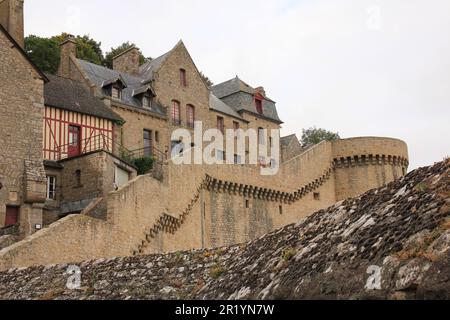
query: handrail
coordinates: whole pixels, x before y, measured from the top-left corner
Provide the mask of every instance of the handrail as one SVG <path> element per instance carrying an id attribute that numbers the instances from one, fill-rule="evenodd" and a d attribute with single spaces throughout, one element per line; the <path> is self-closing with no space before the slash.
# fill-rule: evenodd
<path id="1" fill-rule="evenodd" d="M 131 158 L 131 152 L 126 148 L 122 145 L 118 143 L 111 138 L 102 133 L 91 137 L 80 140 L 77 144 L 70 143 L 61 145 L 57 148 L 57 161 L 62 160 L 74 157 L 88 153 L 98 151 L 105 151 L 109 152 L 118 157 L 122 159 L 127 159 Z M 69 149 L 72 147 L 76 148 L 73 150 Z"/>
<path id="2" fill-rule="evenodd" d="M 129 151 L 130 155 L 132 158 L 136 158 L 148 156 L 154 157 L 156 161 L 163 162 L 168 159 L 167 153 L 160 150 L 154 146 L 150 146 L 152 147 L 147 147 L 136 149 L 134 149 Z"/>

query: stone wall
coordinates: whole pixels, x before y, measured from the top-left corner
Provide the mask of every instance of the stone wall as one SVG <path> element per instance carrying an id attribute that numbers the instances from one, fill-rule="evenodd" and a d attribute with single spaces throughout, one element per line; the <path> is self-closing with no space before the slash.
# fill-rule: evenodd
<path id="1" fill-rule="evenodd" d="M 115 174 L 116 165 L 130 173 L 130 181 L 136 177 L 136 169 L 127 164 L 109 153 L 102 151 L 88 153 L 75 158 L 71 158 L 60 162 L 64 167 L 61 173 L 60 193 L 59 191 L 61 205 L 60 214 L 66 214 L 83 210 L 93 199 L 106 196 L 108 193 L 114 190 Z"/>
<path id="2" fill-rule="evenodd" d="M 44 81 L 22 54 L 14 47 L 4 33 L 0 31 L 0 146 L 0 182 L 2 186 L 0 190 L 0 227 L 4 226 L 6 205 L 20 207 L 19 218 L 23 233 L 28 234 L 33 232 L 35 223 L 42 223 L 42 207 L 45 200 L 45 177 L 42 162 L 42 146 L 43 90 Z"/>
<path id="3" fill-rule="evenodd" d="M 195 107 L 195 118 L 204 122 L 204 128 L 216 127 L 216 123 L 212 124 L 208 123 L 209 115 L 209 98 L 210 92 L 201 77 L 197 69 L 184 44 L 181 42 L 172 50 L 159 70 L 155 73 L 153 85 L 157 94 L 157 98 L 164 107 L 167 107 L 169 118 L 167 133 L 169 142 L 173 130 L 181 127 L 187 129 L 187 105 L 191 105 Z M 173 106 L 173 100 L 180 102 L 180 117 L 182 122 L 182 126 L 173 126 L 171 115 L 171 111 Z M 186 70 L 187 87 L 183 87 L 180 82 L 180 69 Z"/>
<path id="4" fill-rule="evenodd" d="M 361 138 L 356 138 L 340 140 L 333 143 L 333 157 L 336 168 L 335 174 L 336 178 L 336 200 L 339 201 L 364 192 L 370 189 L 379 187 L 384 185 L 403 176 L 407 173 L 408 163 L 408 149 L 406 143 L 400 140 L 394 139 L 370 137 L 365 137 Z"/>
<path id="5" fill-rule="evenodd" d="M 144 110 L 140 110 L 133 107 L 129 107 L 114 101 L 111 105 L 114 111 L 125 120 L 125 124 L 121 128 L 121 130 L 116 138 L 119 143 L 129 150 L 133 151 L 135 150 L 144 148 L 144 143 L 143 139 L 144 135 L 144 130 L 148 130 L 152 131 L 152 140 L 154 147 L 163 152 L 169 150 L 170 144 L 168 130 L 167 132 L 168 123 L 167 119 L 162 118 Z M 158 141 L 156 141 L 156 134 L 158 137 Z"/>

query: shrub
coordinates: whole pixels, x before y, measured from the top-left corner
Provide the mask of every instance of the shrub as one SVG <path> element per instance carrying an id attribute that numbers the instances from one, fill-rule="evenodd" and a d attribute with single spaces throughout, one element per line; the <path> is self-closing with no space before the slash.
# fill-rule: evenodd
<path id="1" fill-rule="evenodd" d="M 284 250 L 282 254 L 282 259 L 286 261 L 288 261 L 292 259 L 297 253 L 297 251 L 293 248 L 288 248 Z"/>
<path id="2" fill-rule="evenodd" d="M 219 265 L 216 265 L 210 269 L 210 274 L 212 278 L 216 279 L 218 278 L 226 272 L 225 268 Z"/>
<path id="3" fill-rule="evenodd" d="M 137 158 L 133 159 L 132 163 L 137 169 L 137 174 L 140 175 L 148 174 L 153 167 L 154 159 L 151 157 L 139 157 L 141 158 Z"/>

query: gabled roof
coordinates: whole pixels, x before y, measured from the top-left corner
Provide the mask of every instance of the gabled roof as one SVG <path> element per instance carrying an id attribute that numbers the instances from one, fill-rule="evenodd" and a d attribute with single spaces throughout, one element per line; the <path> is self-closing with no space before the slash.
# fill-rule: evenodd
<path id="1" fill-rule="evenodd" d="M 112 78 L 108 80 L 103 81 L 102 85 L 101 87 L 103 88 L 107 86 L 112 85 L 112 84 L 120 82 L 122 84 L 123 88 L 126 88 L 127 86 L 126 82 L 124 80 L 120 74 L 118 77 Z"/>
<path id="2" fill-rule="evenodd" d="M 286 147 L 290 145 L 295 138 L 298 141 L 296 134 L 293 134 L 288 136 L 282 137 L 280 139 L 280 144 L 282 147 Z"/>
<path id="3" fill-rule="evenodd" d="M 210 93 L 210 109 L 230 116 L 238 119 L 242 121 L 247 121 L 241 117 L 237 112 L 218 98 L 212 93 Z"/>
<path id="4" fill-rule="evenodd" d="M 91 82 L 101 89 L 105 82 L 120 78 L 126 83 L 127 87 L 122 90 L 122 99 L 120 102 L 126 105 L 137 108 L 142 110 L 149 111 L 159 116 L 166 117 L 166 110 L 156 102 L 152 103 L 152 107 L 150 109 L 142 107 L 141 101 L 135 95 L 135 90 L 141 90 L 148 82 L 146 78 L 139 76 L 134 76 L 127 73 L 117 71 L 82 60 L 77 59 L 77 61 Z M 105 91 L 105 96 L 107 96 Z"/>
<path id="5" fill-rule="evenodd" d="M 237 75 L 235 78 L 229 80 L 219 84 L 213 86 L 212 89 L 214 93 L 217 97 L 221 99 L 232 94 L 240 92 L 244 92 L 253 95 L 259 91 L 249 85 L 245 82 L 241 80 Z M 265 99 L 269 101 L 274 102 L 274 101 L 264 95 Z"/>
<path id="6" fill-rule="evenodd" d="M 281 124 L 282 122 L 279 117 L 276 109 L 275 102 L 267 97 L 263 89 L 259 88 L 255 89 L 240 79 L 237 77 L 219 84 L 212 87 L 213 94 L 225 102 L 238 113 L 246 112 L 261 118 Z M 263 114 L 258 113 L 254 104 L 253 99 L 248 97 L 248 95 L 254 96 L 259 95 L 264 98 L 263 109 Z M 229 96 L 237 95 L 237 99 L 227 99 Z"/>
<path id="7" fill-rule="evenodd" d="M 148 84 L 133 90 L 133 91 L 132 95 L 135 96 L 149 92 L 153 95 L 151 96 L 156 96 L 154 89 Z"/>
<path id="8" fill-rule="evenodd" d="M 23 49 L 15 40 L 4 27 L 0 24 L 0 31 L 4 33 L 9 40 L 11 41 L 14 46 L 19 52 L 35 70 L 40 76 L 44 82 L 48 82 L 49 81 L 45 74 L 40 70 L 37 66 L 29 57 Z"/>
<path id="9" fill-rule="evenodd" d="M 47 77 L 49 80 L 44 87 L 44 101 L 45 105 L 89 115 L 114 121 L 122 121 L 124 120 L 110 108 L 103 103 L 100 99 L 96 97 L 86 88 L 80 82 L 49 74 Z"/>
<path id="10" fill-rule="evenodd" d="M 161 67 L 166 59 L 171 53 L 173 49 L 172 50 L 162 55 L 157 58 L 150 61 L 145 62 L 144 64 L 140 66 L 139 71 L 140 75 L 144 78 L 148 80 L 152 80 L 153 78 L 153 73 L 158 71 Z"/>

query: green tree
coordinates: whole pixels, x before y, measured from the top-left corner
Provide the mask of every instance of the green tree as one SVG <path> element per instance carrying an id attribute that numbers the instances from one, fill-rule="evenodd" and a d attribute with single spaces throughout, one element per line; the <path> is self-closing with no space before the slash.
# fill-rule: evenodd
<path id="1" fill-rule="evenodd" d="M 75 39 L 77 46 L 77 58 L 96 64 L 101 65 L 103 61 L 103 53 L 101 47 L 101 42 L 98 42 L 91 38 L 87 35 L 81 36 L 77 35 Z M 68 36 L 67 32 L 60 35 L 54 36 L 51 39 L 55 40 L 58 44 L 63 42 Z"/>
<path id="2" fill-rule="evenodd" d="M 215 86 L 214 85 L 214 83 L 201 71 L 200 70 L 200 75 L 207 85 L 209 87 Z"/>
<path id="3" fill-rule="evenodd" d="M 134 46 L 135 46 L 135 44 L 128 41 L 123 43 L 117 47 L 113 48 L 108 52 L 106 53 L 105 58 L 103 62 L 103 65 L 107 67 L 112 69 L 113 67 L 113 58 L 121 53 Z M 147 58 L 143 55 L 141 51 L 140 52 L 140 62 L 141 66 L 146 60 L 152 60 L 152 58 Z"/>
<path id="4" fill-rule="evenodd" d="M 304 129 L 302 134 L 301 143 L 304 145 L 310 145 L 317 144 L 323 141 L 332 141 L 339 140 L 340 138 L 339 133 L 335 133 L 324 129 L 313 127 L 314 128 Z"/>
<path id="5" fill-rule="evenodd" d="M 25 38 L 25 50 L 28 55 L 33 62 L 44 72 L 54 74 L 57 70 L 59 65 L 60 59 L 60 51 L 58 42 L 53 39 L 40 37 L 33 35 L 31 35 Z"/>
<path id="6" fill-rule="evenodd" d="M 39 37 L 32 35 L 25 38 L 25 50 L 33 62 L 43 71 L 53 74 L 57 72 L 60 61 L 60 51 L 59 44 L 67 38 L 68 34 L 64 33 L 63 34 L 47 38 Z M 77 43 L 77 57 L 84 60 L 97 64 L 102 64 L 103 58 L 103 54 L 101 48 L 101 43 L 96 41 L 88 36 L 78 36 L 74 39 Z"/>

